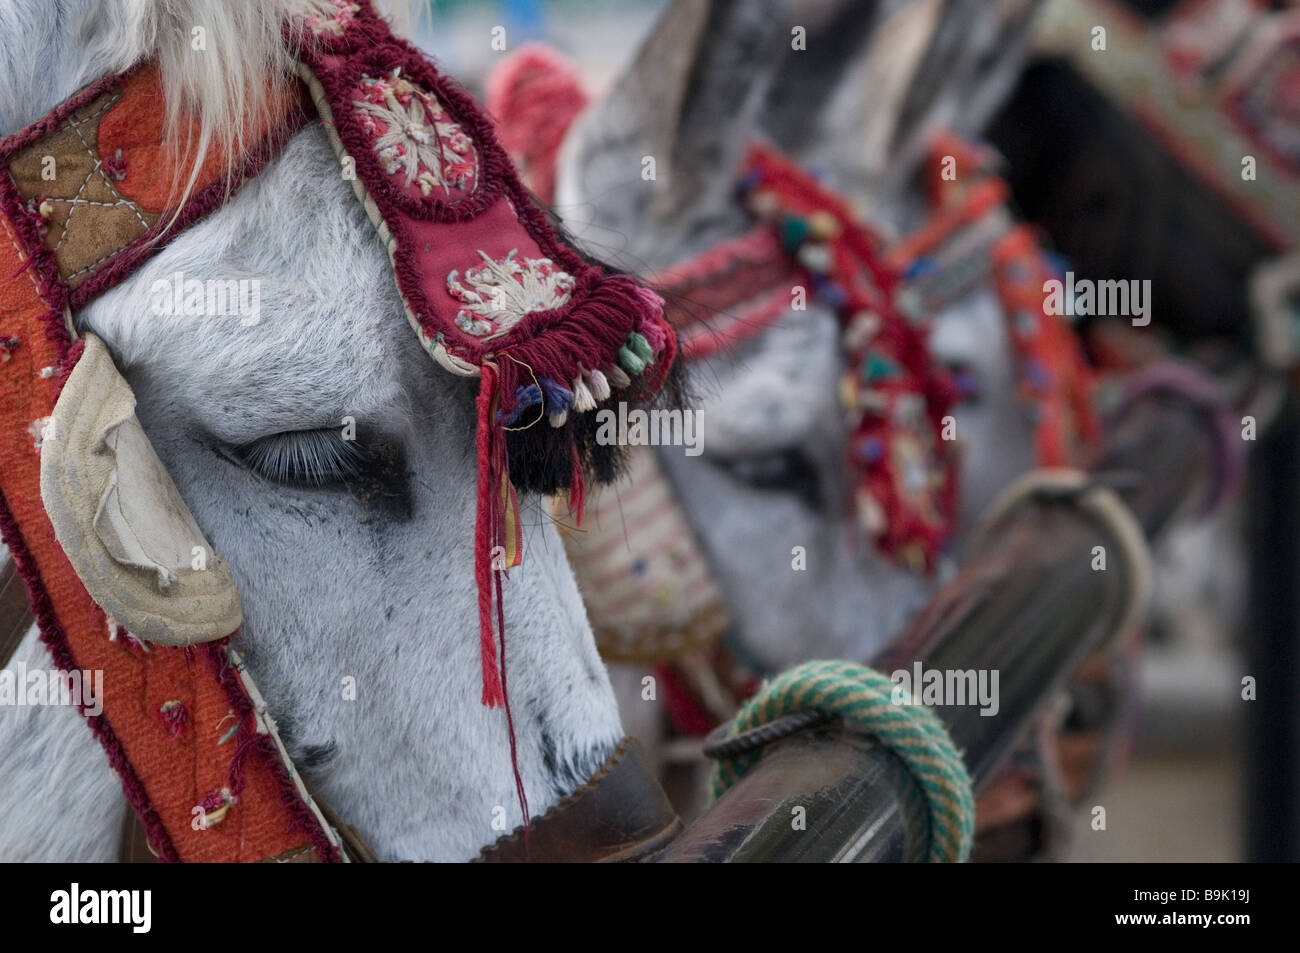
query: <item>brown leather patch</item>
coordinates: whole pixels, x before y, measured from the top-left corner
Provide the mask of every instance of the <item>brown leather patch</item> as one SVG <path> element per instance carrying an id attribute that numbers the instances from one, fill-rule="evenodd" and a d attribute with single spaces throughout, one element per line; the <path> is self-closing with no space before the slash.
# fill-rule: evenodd
<path id="1" fill-rule="evenodd" d="M 9 161 L 9 171 L 21 195 L 37 210 L 45 203 L 45 244 L 54 250 L 60 276 L 71 286 L 76 286 L 121 250 L 143 235 L 158 218 L 121 194 L 97 147 L 100 120 L 122 98 L 121 90 L 109 90 L 69 116 L 59 127 L 14 154 Z"/>
<path id="2" fill-rule="evenodd" d="M 128 810 L 123 828 L 119 851 L 119 863 L 150 863 L 157 862 L 157 857 L 149 846 L 144 828 L 134 810 Z M 274 857 L 264 858 L 257 863 L 316 863 L 320 860 L 314 845 L 305 845 L 290 850 Z"/>
<path id="3" fill-rule="evenodd" d="M 669 842 L 683 827 L 653 773 L 637 740 L 625 737 L 611 757 L 588 782 L 555 804 L 541 817 L 532 822 L 526 848 L 522 826 L 486 848 L 478 855 L 477 862 L 596 862 L 637 861 L 645 858 Z"/>
<path id="4" fill-rule="evenodd" d="M 124 821 L 119 846 L 119 863 L 155 863 L 159 860 L 149 844 L 144 826 L 135 811 L 128 807 Z"/>

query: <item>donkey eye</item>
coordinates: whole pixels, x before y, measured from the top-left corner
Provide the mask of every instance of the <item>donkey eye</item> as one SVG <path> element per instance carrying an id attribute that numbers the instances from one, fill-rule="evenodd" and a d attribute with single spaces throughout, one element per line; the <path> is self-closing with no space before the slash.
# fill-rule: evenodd
<path id="1" fill-rule="evenodd" d="M 797 496 L 812 509 L 820 509 L 822 502 L 821 485 L 815 464 L 798 447 L 784 450 L 717 461 L 735 479 L 757 489 L 791 493 Z"/>
<path id="2" fill-rule="evenodd" d="M 322 486 L 348 483 L 361 475 L 367 461 L 366 455 L 355 440 L 345 440 L 338 429 L 326 428 L 273 434 L 236 448 L 232 454 L 241 464 L 264 478 L 278 483 L 301 486 Z"/>

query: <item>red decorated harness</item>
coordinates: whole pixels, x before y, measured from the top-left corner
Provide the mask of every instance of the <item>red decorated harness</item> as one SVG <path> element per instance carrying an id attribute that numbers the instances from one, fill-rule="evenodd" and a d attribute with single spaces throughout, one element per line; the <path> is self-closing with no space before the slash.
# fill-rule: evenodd
<path id="1" fill-rule="evenodd" d="M 1004 310 L 1022 395 L 1034 426 L 1036 454 L 1041 466 L 1077 464 L 1098 439 L 1093 377 L 1076 336 L 1063 317 L 1047 312 L 1043 284 L 1058 273 L 1029 228 L 1017 224 L 1007 212 L 1008 188 L 994 173 L 992 153 L 955 137 L 937 139 L 927 172 L 932 212 L 922 229 L 889 246 L 817 179 L 764 146 L 751 149 L 741 181 L 746 203 L 760 221 L 753 229 L 648 279 L 664 295 L 684 359 L 695 360 L 727 351 L 794 308 L 800 292 L 829 306 L 840 316 L 846 367 L 839 390 L 851 428 L 848 465 L 858 480 L 853 505 L 881 552 L 918 571 L 932 567 L 954 518 L 957 485 L 953 444 L 942 439 L 944 418 L 970 385 L 937 365 L 928 350 L 929 319 L 985 281 L 992 283 Z M 764 673 L 729 635 L 729 618 L 699 545 L 648 452 L 634 470 L 637 480 L 617 498 L 627 522 L 569 537 L 570 549 L 603 653 L 611 660 L 654 663 L 676 730 L 697 735 L 726 718 Z M 641 541 L 671 521 L 682 525 L 662 547 Z M 954 180 L 944 172 L 949 157 L 960 171 Z M 633 544 L 619 549 L 624 527 Z M 643 513 L 645 500 L 658 501 L 656 510 Z M 659 598 L 671 575 L 672 595 Z"/>

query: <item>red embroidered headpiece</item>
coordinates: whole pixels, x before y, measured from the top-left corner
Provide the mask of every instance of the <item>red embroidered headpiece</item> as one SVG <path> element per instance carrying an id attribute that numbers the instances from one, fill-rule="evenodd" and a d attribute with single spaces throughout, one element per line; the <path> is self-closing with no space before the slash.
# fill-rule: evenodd
<path id="1" fill-rule="evenodd" d="M 519 527 L 505 448 L 505 429 L 537 425 L 564 428 L 570 414 L 591 411 L 620 391 L 624 399 L 642 399 L 659 389 L 676 352 L 673 337 L 662 317 L 662 300 L 628 276 L 607 274 L 565 246 L 520 182 L 489 121 L 465 92 L 443 77 L 421 51 L 393 35 L 365 0 L 333 0 L 334 16 L 307 18 L 301 27 L 301 72 L 342 160 L 355 162 L 354 188 L 388 248 L 409 321 L 429 354 L 453 373 L 480 376 L 478 452 L 480 463 L 475 558 L 479 592 L 484 705 L 504 701 L 492 619 L 495 588 L 499 626 L 500 572 L 520 559 Z M 575 444 L 573 482 L 582 485 Z"/>

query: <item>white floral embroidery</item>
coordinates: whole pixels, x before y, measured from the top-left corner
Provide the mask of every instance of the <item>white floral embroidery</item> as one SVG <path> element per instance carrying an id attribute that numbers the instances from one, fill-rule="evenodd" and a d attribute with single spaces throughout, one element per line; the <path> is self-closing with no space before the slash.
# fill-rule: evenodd
<path id="1" fill-rule="evenodd" d="M 358 98 L 353 99 L 372 142 L 372 147 L 387 175 L 403 173 L 406 185 L 417 185 L 426 197 L 437 187 L 449 192 L 453 189 L 466 190 L 472 188 L 476 175 L 476 154 L 472 139 L 446 112 L 436 97 L 400 76 L 400 68 L 382 77 L 362 76 Z"/>
<path id="2" fill-rule="evenodd" d="M 495 260 L 479 250 L 484 263 L 481 267 L 466 269 L 463 285 L 458 271 L 452 271 L 446 280 L 449 293 L 464 305 L 457 314 L 455 322 L 460 329 L 476 337 L 487 337 L 510 329 L 529 313 L 559 308 L 568 301 L 575 286 L 575 279 L 548 259 L 519 259 L 514 248 L 504 259 Z"/>
<path id="3" fill-rule="evenodd" d="M 360 6 L 348 0 L 323 0 L 318 10 L 305 15 L 303 19 L 310 30 L 317 35 L 330 34 L 334 36 L 342 36 L 345 30 L 354 20 L 360 10 Z"/>

